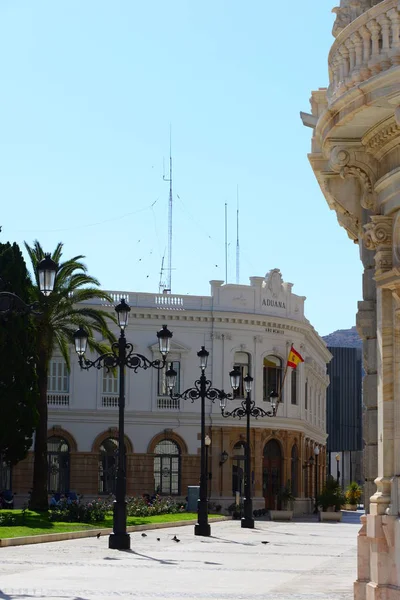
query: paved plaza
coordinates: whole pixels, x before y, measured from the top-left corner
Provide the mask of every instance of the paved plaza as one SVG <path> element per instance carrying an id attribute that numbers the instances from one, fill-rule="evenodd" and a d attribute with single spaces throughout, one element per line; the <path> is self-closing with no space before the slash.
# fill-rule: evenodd
<path id="1" fill-rule="evenodd" d="M 0 549 L 0 600 L 26 600 L 36 598 L 74 600 L 138 599 L 183 600 L 235 600 L 239 599 L 276 600 L 353 600 L 352 588 L 356 575 L 356 545 L 360 514 L 346 514 L 343 523 L 292 522 L 284 523 L 257 521 L 255 530 L 243 530 L 238 521 L 228 521 L 212 524 L 212 538 L 202 538 L 193 536 L 193 526 L 148 531 L 145 538 L 139 531 L 131 534 L 131 552 L 108 550 L 108 536 L 92 537 L 78 540 L 4 548 Z M 176 534 L 180 542 L 172 540 Z"/>

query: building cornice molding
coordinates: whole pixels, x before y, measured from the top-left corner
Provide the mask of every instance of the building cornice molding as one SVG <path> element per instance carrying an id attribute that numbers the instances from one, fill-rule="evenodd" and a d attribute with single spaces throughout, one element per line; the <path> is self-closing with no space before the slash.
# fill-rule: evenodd
<path id="1" fill-rule="evenodd" d="M 251 327 L 258 328 L 252 333 L 257 334 L 265 333 L 274 335 L 272 330 L 296 333 L 306 336 L 308 341 L 313 344 L 314 349 L 319 353 L 323 353 L 328 362 L 331 358 L 330 352 L 326 350 L 326 344 L 313 327 L 308 321 L 296 321 L 283 317 L 271 316 L 262 314 L 246 313 L 212 312 L 202 311 L 188 310 L 184 313 L 180 312 L 174 315 L 172 313 L 164 314 L 159 311 L 149 312 L 131 311 L 130 317 L 138 320 L 179 321 L 202 325 L 206 323 L 225 327 L 220 329 L 216 329 L 212 332 L 215 339 L 223 335 L 228 339 L 227 334 L 234 335 L 234 331 L 227 332 L 226 329 L 233 325 L 238 326 L 238 331 L 243 327 L 247 330 Z M 197 319 L 200 312 L 201 320 Z"/>
<path id="2" fill-rule="evenodd" d="M 362 139 L 362 143 L 366 151 L 379 161 L 389 152 L 395 147 L 399 146 L 400 126 L 397 122 L 394 115 L 376 124 L 369 130 L 365 133 Z"/>

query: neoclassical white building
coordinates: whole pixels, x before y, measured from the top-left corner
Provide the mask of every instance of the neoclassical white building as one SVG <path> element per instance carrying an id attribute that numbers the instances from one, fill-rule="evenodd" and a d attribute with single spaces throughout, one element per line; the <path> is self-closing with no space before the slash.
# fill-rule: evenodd
<path id="1" fill-rule="evenodd" d="M 198 296 L 125 292 L 109 292 L 117 304 L 123 297 L 131 307 L 126 336 L 137 351 L 151 359 L 160 358 L 156 333 L 165 323 L 173 333 L 168 361 L 178 373 L 177 392 L 192 387 L 200 374 L 198 352 L 203 344 L 210 353 L 206 374 L 215 387 L 231 392 L 229 374 L 234 365 L 240 366 L 243 376 L 250 372 L 254 379 L 252 397 L 264 409 L 270 409 L 269 393 L 281 389 L 288 353 L 292 343 L 305 359 L 295 371 L 288 369 L 277 417 L 252 420 L 252 482 L 256 508 L 275 508 L 277 491 L 289 481 L 297 499 L 296 508 L 298 512 L 306 511 L 314 494 L 314 472 L 308 461 L 317 445 L 320 449 L 319 482 L 324 481 L 325 471 L 327 362 L 332 358 L 324 343 L 304 315 L 304 297 L 293 294 L 291 283 L 283 282 L 279 269 L 273 269 L 265 277 L 252 277 L 249 285 L 225 284 L 221 281 L 211 281 L 210 296 Z M 54 356 L 50 366 L 48 394 L 49 420 L 49 490 L 62 492 L 74 490 L 87 496 L 111 493 L 114 487 L 118 416 L 118 380 L 113 374 L 100 370 L 81 370 L 72 347 L 70 374 L 61 356 Z M 165 370 L 142 370 L 137 373 L 126 369 L 126 412 L 127 494 L 160 493 L 186 497 L 188 485 L 198 485 L 200 465 L 200 401 L 194 402 L 170 399 L 165 384 Z M 243 491 L 245 422 L 223 418 L 218 403 L 206 402 L 206 428 L 211 441 L 209 452 L 209 496 L 222 505 L 231 504 L 235 491 Z M 30 456 L 14 468 L 12 476 L 14 491 L 23 495 L 31 488 L 32 460 Z M 238 397 L 228 403 L 228 410 L 238 406 L 243 393 L 239 389 Z"/>

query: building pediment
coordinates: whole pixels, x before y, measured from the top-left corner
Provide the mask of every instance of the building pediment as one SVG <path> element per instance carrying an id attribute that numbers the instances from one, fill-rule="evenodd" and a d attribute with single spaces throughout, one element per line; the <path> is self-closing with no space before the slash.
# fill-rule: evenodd
<path id="1" fill-rule="evenodd" d="M 170 349 L 169 353 L 172 354 L 187 354 L 192 350 L 188 347 L 182 344 L 177 342 L 172 339 L 170 342 Z M 149 348 L 153 354 L 160 354 L 159 350 L 159 346 L 158 342 L 155 343 L 149 346 Z"/>

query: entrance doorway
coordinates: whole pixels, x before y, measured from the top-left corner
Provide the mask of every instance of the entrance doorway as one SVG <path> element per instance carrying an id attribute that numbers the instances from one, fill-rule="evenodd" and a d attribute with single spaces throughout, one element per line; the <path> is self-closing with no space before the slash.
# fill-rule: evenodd
<path id="1" fill-rule="evenodd" d="M 263 493 L 265 500 L 265 508 L 268 509 L 274 510 L 278 508 L 278 499 L 277 497 L 282 485 L 282 464 L 283 464 L 281 448 L 279 443 L 275 440 L 271 440 L 264 446 L 263 461 Z"/>

